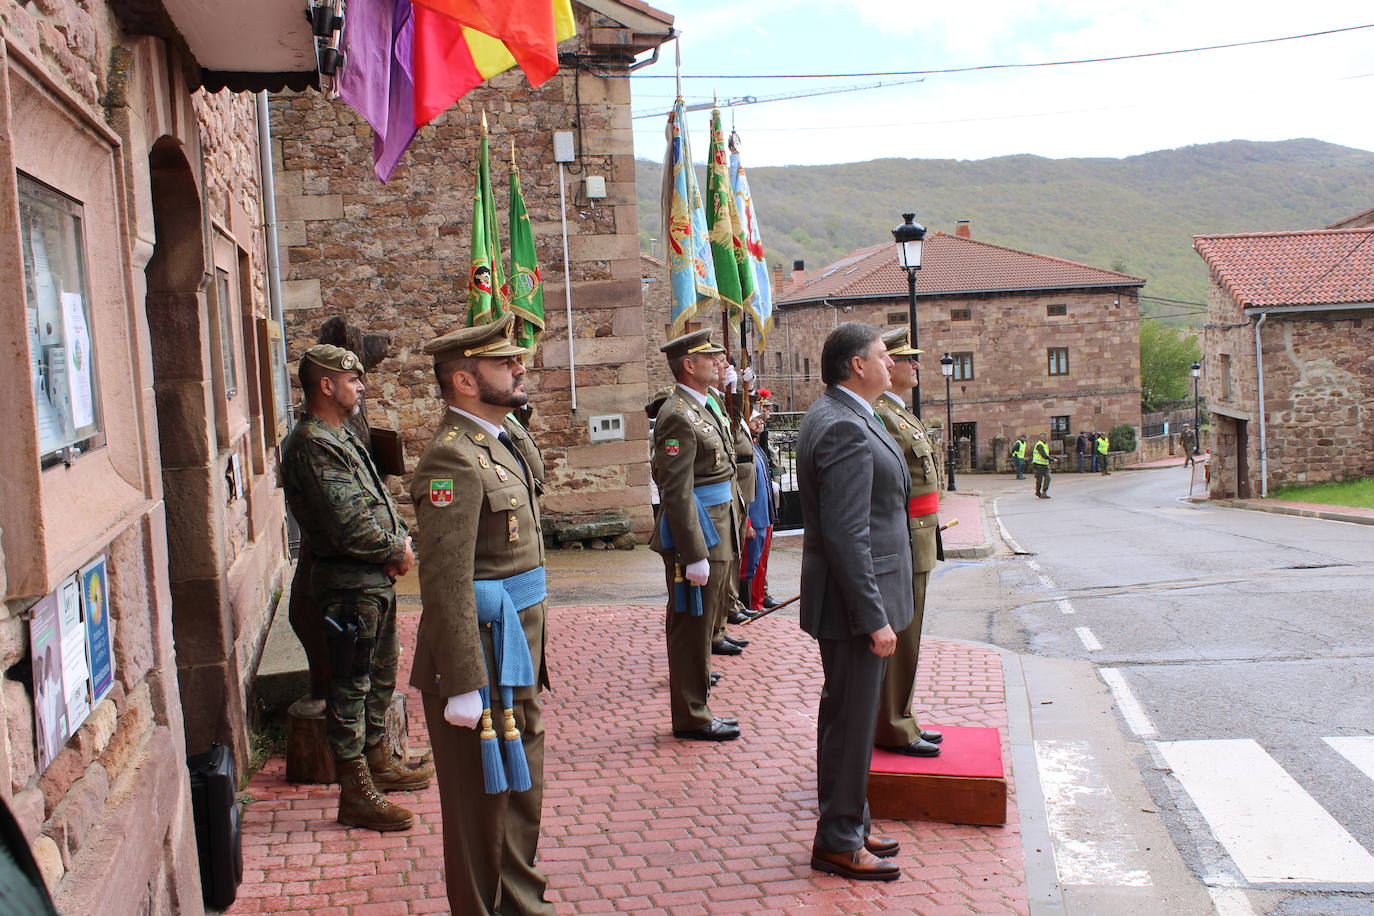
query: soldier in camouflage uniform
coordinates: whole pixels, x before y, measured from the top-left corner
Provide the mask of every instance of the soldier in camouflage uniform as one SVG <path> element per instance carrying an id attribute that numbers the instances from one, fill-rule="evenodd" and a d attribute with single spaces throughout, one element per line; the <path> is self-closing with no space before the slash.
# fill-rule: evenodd
<path id="1" fill-rule="evenodd" d="M 282 470 L 286 499 L 316 557 L 310 583 L 313 597 L 322 614 L 331 656 L 332 675 L 327 707 L 328 736 L 341 786 L 338 820 L 344 824 L 382 830 L 407 829 L 413 821 L 408 809 L 388 803 L 377 790 L 415 790 L 429 785 L 429 773 L 396 767 L 385 745 L 385 715 L 394 694 L 398 654 L 393 581 L 408 571 L 414 560 L 407 529 L 365 446 L 344 422 L 357 408 L 364 390 L 362 364 L 354 352 L 324 343 L 308 349 L 301 359 L 299 373 L 306 409 L 283 446 Z"/>
<path id="2" fill-rule="evenodd" d="M 907 408 L 900 394 L 913 388 L 919 368 L 916 358 L 921 351 L 910 346 L 910 328 L 902 327 L 881 335 L 893 364 L 889 389 L 874 402 L 874 411 L 902 450 L 911 478 L 908 518 L 912 552 L 914 612 L 911 625 L 897 634 L 897 648 L 887 662 L 880 698 L 875 745 L 911 756 L 930 757 L 939 755 L 943 735 L 937 731 L 921 729 L 910 710 L 916 678 L 928 578 L 937 561 L 938 504 L 941 481 L 939 456 L 925 423 Z"/>

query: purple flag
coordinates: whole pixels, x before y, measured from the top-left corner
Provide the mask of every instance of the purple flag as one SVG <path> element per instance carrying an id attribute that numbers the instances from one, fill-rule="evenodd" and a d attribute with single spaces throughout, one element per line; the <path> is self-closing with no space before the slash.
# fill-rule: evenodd
<path id="1" fill-rule="evenodd" d="M 374 129 L 374 170 L 379 180 L 387 182 L 416 132 L 414 113 L 414 93 L 411 65 L 413 30 L 411 0 L 350 0 L 343 42 L 346 63 L 339 77 L 339 96 L 363 117 Z"/>

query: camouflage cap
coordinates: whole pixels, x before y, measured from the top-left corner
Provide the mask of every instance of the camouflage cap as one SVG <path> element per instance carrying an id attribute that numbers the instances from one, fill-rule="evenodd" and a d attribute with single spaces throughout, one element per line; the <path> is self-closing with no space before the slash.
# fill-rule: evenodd
<path id="1" fill-rule="evenodd" d="M 660 351 L 666 355 L 669 360 L 674 359 L 687 355 L 711 355 L 725 352 L 724 348 L 711 341 L 712 328 L 703 328 L 702 329 L 685 334 L 671 340 L 661 346 Z"/>
<path id="2" fill-rule="evenodd" d="M 657 413 L 666 399 L 674 390 L 676 386 L 665 386 L 654 393 L 652 397 L 645 407 L 646 414 L 651 418 L 656 417 Z"/>
<path id="3" fill-rule="evenodd" d="M 907 325 L 884 333 L 880 336 L 886 347 L 888 355 L 892 357 L 915 356 L 925 351 L 913 348 L 910 343 L 910 329 Z"/>
<path id="4" fill-rule="evenodd" d="M 453 359 L 467 357 L 498 358 L 527 355 L 530 351 L 513 343 L 511 339 L 515 318 L 513 313 L 508 312 L 502 318 L 487 324 L 461 328 L 431 340 L 424 345 L 424 352 L 433 357 L 436 364 Z"/>
<path id="5" fill-rule="evenodd" d="M 318 344 L 305 351 L 302 358 L 331 371 L 356 371 L 360 377 L 366 373 L 362 362 L 354 352 L 338 346 L 327 344 Z"/>

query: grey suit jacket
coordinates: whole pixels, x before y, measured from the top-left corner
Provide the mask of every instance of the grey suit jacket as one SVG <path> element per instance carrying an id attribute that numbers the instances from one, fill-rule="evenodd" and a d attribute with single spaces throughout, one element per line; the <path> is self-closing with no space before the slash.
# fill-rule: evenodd
<path id="1" fill-rule="evenodd" d="M 912 559 L 907 518 L 910 477 L 899 447 L 874 415 L 846 393 L 831 387 L 806 411 L 798 437 L 798 477 L 804 526 L 800 611 L 801 628 L 815 638 L 845 639 L 879 630 L 886 624 L 898 632 L 911 624 L 913 613 Z"/>

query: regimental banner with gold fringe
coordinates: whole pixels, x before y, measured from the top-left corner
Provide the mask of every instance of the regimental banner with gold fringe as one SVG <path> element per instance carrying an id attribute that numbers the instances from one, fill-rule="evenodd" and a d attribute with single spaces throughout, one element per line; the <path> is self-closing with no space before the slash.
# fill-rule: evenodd
<path id="1" fill-rule="evenodd" d="M 505 282 L 495 204 L 490 178 L 489 139 L 486 116 L 483 112 L 477 176 L 474 198 L 469 286 L 469 326 L 489 323 L 502 317 L 508 306 L 508 288 Z"/>
<path id="2" fill-rule="evenodd" d="M 667 147 L 665 155 L 661 201 L 662 223 L 666 230 L 666 255 L 671 281 L 671 330 L 673 337 L 682 334 L 687 324 L 702 308 L 714 306 L 719 300 L 712 250 L 702 199 L 693 168 L 685 124 L 685 104 L 679 96 L 667 121 Z"/>
<path id="3" fill-rule="evenodd" d="M 730 180 L 728 160 L 720 110 L 715 108 L 712 113 L 707 180 L 707 220 L 717 288 L 731 320 L 736 322 L 746 309 L 751 310 L 755 287 L 753 271 L 747 260 L 740 218 Z"/>
<path id="4" fill-rule="evenodd" d="M 760 227 L 748 183 L 745 170 L 741 163 L 738 148 L 738 135 L 733 133 L 729 139 L 730 157 L 730 175 L 738 213 L 740 218 L 746 261 L 753 274 L 755 282 L 755 296 L 748 306 L 755 322 L 758 334 L 758 346 L 762 347 L 774 323 L 771 281 L 764 253 Z"/>
<path id="5" fill-rule="evenodd" d="M 509 194 L 509 218 L 508 223 L 510 236 L 509 309 L 517 315 L 514 337 L 517 344 L 532 350 L 537 347 L 545 326 L 542 283 L 534 235 L 522 193 L 514 146 L 512 142 Z"/>

